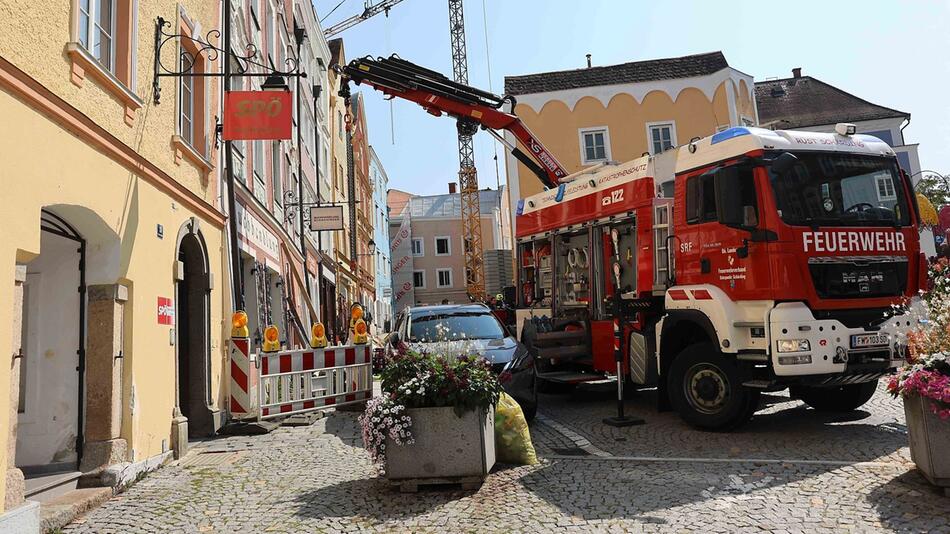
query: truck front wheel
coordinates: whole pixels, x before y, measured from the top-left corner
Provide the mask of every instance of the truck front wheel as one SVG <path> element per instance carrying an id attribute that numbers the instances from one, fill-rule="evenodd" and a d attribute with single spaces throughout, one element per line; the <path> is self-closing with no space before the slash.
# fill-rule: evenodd
<path id="1" fill-rule="evenodd" d="M 877 388 L 877 380 L 869 382 L 830 387 L 820 387 L 798 386 L 790 388 L 792 396 L 797 397 L 816 410 L 830 412 L 843 412 L 855 410 L 871 399 Z"/>
<path id="2" fill-rule="evenodd" d="M 730 430 L 748 421 L 758 407 L 759 392 L 742 386 L 742 375 L 736 362 L 727 360 L 712 343 L 703 343 L 689 346 L 677 355 L 670 368 L 667 385 L 672 405 L 686 422 L 698 428 L 708 430 Z"/>

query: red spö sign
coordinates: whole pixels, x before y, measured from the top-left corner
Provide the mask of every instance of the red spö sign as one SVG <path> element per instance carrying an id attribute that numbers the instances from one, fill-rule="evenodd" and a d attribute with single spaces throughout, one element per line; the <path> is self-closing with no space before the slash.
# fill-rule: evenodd
<path id="1" fill-rule="evenodd" d="M 165 325 L 174 325 L 174 308 L 172 299 L 165 297 L 158 297 L 157 312 L 158 324 Z"/>
<path id="2" fill-rule="evenodd" d="M 225 93 L 224 123 L 222 135 L 225 140 L 271 140 L 290 139 L 292 130 L 292 111 L 291 94 L 286 91 L 234 91 Z"/>

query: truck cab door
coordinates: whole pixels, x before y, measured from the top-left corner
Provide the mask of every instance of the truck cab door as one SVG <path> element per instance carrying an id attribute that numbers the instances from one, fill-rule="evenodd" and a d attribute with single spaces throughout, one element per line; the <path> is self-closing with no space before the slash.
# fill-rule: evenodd
<path id="1" fill-rule="evenodd" d="M 718 166 L 687 178 L 685 192 L 685 226 L 677 245 L 677 252 L 680 259 L 677 283 L 682 284 L 709 284 L 717 286 L 728 294 L 734 300 L 755 300 L 769 298 L 761 291 L 770 287 L 770 278 L 767 248 L 761 237 L 767 233 L 760 228 L 759 195 L 753 166 L 748 162 L 740 162 Z"/>

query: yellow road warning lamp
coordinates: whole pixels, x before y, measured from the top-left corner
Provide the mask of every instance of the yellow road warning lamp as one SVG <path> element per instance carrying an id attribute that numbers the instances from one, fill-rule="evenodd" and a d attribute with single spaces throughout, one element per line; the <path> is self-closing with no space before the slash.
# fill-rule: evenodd
<path id="1" fill-rule="evenodd" d="M 364 317 L 364 310 L 361 304 L 357 303 L 351 304 L 351 312 L 350 329 L 351 339 L 353 344 L 365 344 L 368 342 L 367 327 Z"/>
<path id="2" fill-rule="evenodd" d="M 353 343 L 360 345 L 368 343 L 367 327 L 366 322 L 362 319 L 358 319 L 354 326 Z"/>
<path id="3" fill-rule="evenodd" d="M 248 322 L 248 317 L 245 311 L 239 310 L 232 314 L 232 323 L 231 338 L 245 338 L 249 337 Z"/>
<path id="4" fill-rule="evenodd" d="M 362 305 L 358 303 L 354 303 L 351 307 L 351 328 L 355 323 L 356 321 L 362 319 L 364 315 L 364 311 Z"/>
<path id="5" fill-rule="evenodd" d="M 312 324 L 311 333 L 311 339 L 310 344 L 311 348 L 325 348 L 327 345 L 327 339 L 324 325 L 319 322 Z"/>
<path id="6" fill-rule="evenodd" d="M 262 348 L 263 352 L 277 352 L 280 348 L 279 331 L 276 325 L 270 325 L 264 329 L 264 339 Z"/>

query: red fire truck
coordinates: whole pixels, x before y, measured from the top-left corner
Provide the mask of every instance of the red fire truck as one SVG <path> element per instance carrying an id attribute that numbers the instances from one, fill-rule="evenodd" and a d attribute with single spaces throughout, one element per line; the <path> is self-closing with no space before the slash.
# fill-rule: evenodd
<path id="1" fill-rule="evenodd" d="M 454 82 L 433 71 L 395 57 L 356 59 L 341 70 L 345 78 L 416 103 L 432 114 L 453 116 L 464 131 L 508 129 L 528 150 L 508 146 L 549 189 L 519 201 L 516 215 L 517 310 L 518 336 L 534 351 L 539 382 L 548 386 L 598 380 L 614 374 L 641 386 L 658 386 L 662 404 L 674 407 L 686 421 L 701 428 L 729 429 L 749 419 L 757 408 L 760 392 L 789 389 L 808 404 L 821 410 L 853 410 L 872 397 L 878 379 L 898 366 L 903 351 L 894 332 L 911 327 L 907 316 L 886 316 L 894 304 L 915 296 L 926 280 L 926 261 L 919 249 L 919 214 L 911 183 L 899 167 L 893 150 L 879 139 L 856 133 L 854 125 L 839 124 L 835 133 L 794 132 L 737 126 L 657 155 L 618 164 L 604 163 L 570 175 L 512 112 L 514 97 L 501 97 Z"/>
<path id="2" fill-rule="evenodd" d="M 516 221 L 519 310 L 522 338 L 537 351 L 538 377 L 549 382 L 575 383 L 599 378 L 615 369 L 615 351 L 623 351 L 622 371 L 635 384 L 660 386 L 661 394 L 690 424 L 722 430 L 745 422 L 757 409 L 759 392 L 788 389 L 818 410 L 853 410 L 874 394 L 877 380 L 899 365 L 902 353 L 894 332 L 911 326 L 906 316 L 887 317 L 892 305 L 914 296 L 925 281 L 926 260 L 919 251 L 918 214 L 911 184 L 899 167 L 893 149 L 875 137 L 854 133 L 854 125 L 839 124 L 835 133 L 776 131 L 747 127 L 732 128 L 663 153 L 620 164 L 605 164 L 565 177 L 559 186 L 519 201 Z"/>

